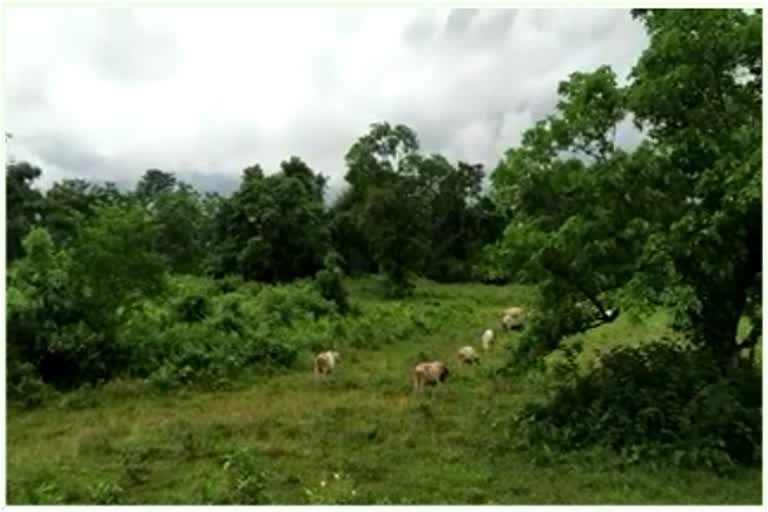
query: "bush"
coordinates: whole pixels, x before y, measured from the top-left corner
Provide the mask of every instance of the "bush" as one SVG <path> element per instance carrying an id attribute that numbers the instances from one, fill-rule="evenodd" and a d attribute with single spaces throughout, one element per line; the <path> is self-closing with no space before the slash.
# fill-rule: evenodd
<path id="1" fill-rule="evenodd" d="M 221 501 L 227 504 L 249 505 L 268 504 L 272 501 L 268 493 L 269 487 L 268 483 L 269 473 L 264 469 L 267 465 L 248 449 L 240 449 L 226 455 L 222 466 L 226 474 L 227 479 L 226 492 Z"/>
<path id="2" fill-rule="evenodd" d="M 150 382 L 161 389 L 171 389 L 178 386 L 195 383 L 214 388 L 225 387 L 229 378 L 247 368 L 255 367 L 265 372 L 275 368 L 287 368 L 294 364 L 297 354 L 296 348 L 257 334 L 242 339 L 236 332 L 226 332 L 217 328 L 217 324 L 204 322 L 192 324 L 175 324 L 163 333 L 160 342 L 166 351 L 161 363 L 150 376 Z"/>
<path id="3" fill-rule="evenodd" d="M 620 347 L 604 353 L 595 368 L 584 374 L 577 372 L 572 353 L 569 364 L 562 365 L 550 396 L 545 401 L 528 403 L 514 419 L 522 443 L 554 445 L 566 450 L 583 448 L 592 445 L 608 446 L 632 462 L 643 455 L 671 456 L 676 463 L 694 466 L 713 466 L 723 470 L 734 463 L 754 463 L 760 461 L 762 432 L 761 393 L 761 376 L 754 371 L 744 372 L 735 377 L 724 377 L 708 353 L 663 340 L 638 347 Z"/>
<path id="4" fill-rule="evenodd" d="M 327 269 L 323 269 L 316 274 L 315 281 L 319 291 L 323 298 L 336 304 L 338 311 L 343 314 L 349 311 L 350 307 L 347 292 L 344 287 L 342 281 L 341 276 L 337 273 Z"/>
<path id="5" fill-rule="evenodd" d="M 8 400 L 24 408 L 32 408 L 41 405 L 54 396 L 56 393 L 52 387 L 45 383 L 37 372 L 35 367 L 31 363 L 21 362 L 15 359 L 9 358 L 7 370 L 7 396 Z"/>

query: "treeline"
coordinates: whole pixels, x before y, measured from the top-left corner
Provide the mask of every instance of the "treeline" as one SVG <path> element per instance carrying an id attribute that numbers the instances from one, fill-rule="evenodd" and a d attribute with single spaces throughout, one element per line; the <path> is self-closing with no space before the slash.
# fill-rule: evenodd
<path id="1" fill-rule="evenodd" d="M 408 293 L 410 276 L 418 274 L 440 281 L 463 281 L 479 278 L 479 258 L 482 247 L 498 238 L 504 223 L 488 194 L 482 191 L 484 173 L 481 165 L 452 164 L 442 156 L 420 154 L 417 135 L 405 125 L 374 124 L 369 133 L 359 139 L 346 154 L 348 187 L 329 208 L 324 203 L 327 179 L 296 156 L 282 163 L 278 172 L 266 173 L 258 164 L 243 170 L 239 188 L 229 198 L 216 193 L 201 193 L 169 172 L 153 169 L 146 171 L 132 191 L 120 191 L 113 184 L 100 185 L 79 179 L 58 181 L 44 194 L 32 187 L 43 171 L 25 162 L 7 165 L 8 229 L 7 257 L 9 264 L 24 255 L 22 239 L 34 225 L 45 229 L 59 248 L 74 244 L 83 226 L 107 205 L 126 213 L 143 211 L 134 228 L 143 232 L 143 242 L 170 272 L 213 276 L 238 275 L 244 279 L 276 283 L 312 276 L 322 268 L 326 255 L 335 253 L 342 268 L 350 275 L 381 272 L 388 277 L 394 295 Z"/>
<path id="2" fill-rule="evenodd" d="M 315 335 L 295 333 L 296 318 L 329 316 L 336 329 L 348 329 L 342 316 L 355 310 L 343 285 L 342 275 L 382 274 L 385 294 L 399 298 L 412 293 L 413 276 L 420 275 L 441 281 L 478 279 L 483 247 L 498 238 L 504 223 L 489 196 L 482 191 L 483 168 L 461 162 L 454 166 L 441 156 L 420 154 L 416 134 L 404 125 L 375 124 L 347 153 L 347 190 L 329 207 L 324 200 L 327 180 L 296 156 L 282 162 L 279 171 L 267 174 L 257 165 L 244 169 L 239 188 L 229 196 L 198 191 L 169 172 L 150 168 L 130 191 L 82 180 L 60 180 L 44 193 L 33 187 L 43 170 L 22 161 L 7 164 L 8 357 L 10 397 L 36 404 L 49 386 L 67 390 L 87 383 L 106 382 L 118 376 L 147 378 L 158 383 L 204 381 L 211 385 L 246 367 L 291 366 L 299 349 L 322 346 Z M 283 285 L 282 292 L 250 287 L 256 285 Z M 327 338 L 326 345 L 344 337 Z"/>

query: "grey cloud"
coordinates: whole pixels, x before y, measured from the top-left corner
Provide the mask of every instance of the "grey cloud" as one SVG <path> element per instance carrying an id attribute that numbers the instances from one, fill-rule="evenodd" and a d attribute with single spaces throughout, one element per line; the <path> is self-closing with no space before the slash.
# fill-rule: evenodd
<path id="1" fill-rule="evenodd" d="M 444 39 L 449 42 L 474 49 L 485 49 L 498 46 L 504 39 L 513 25 L 517 14 L 517 9 L 453 9 L 447 17 L 443 31 Z"/>
<path id="2" fill-rule="evenodd" d="M 598 42 L 603 40 L 610 36 L 620 25 L 621 18 L 627 15 L 626 11 L 620 10 L 615 10 L 598 20 L 598 22 L 591 26 L 589 30 L 589 34 L 592 40 Z"/>
<path id="3" fill-rule="evenodd" d="M 157 79 L 172 76 L 175 71 L 176 50 L 172 39 L 166 35 L 143 26 L 130 9 L 106 8 L 98 19 L 100 23 L 100 36 L 92 42 L 91 58 L 95 67 L 107 77 L 116 80 L 138 80 Z"/>
<path id="4" fill-rule="evenodd" d="M 336 66 L 331 52 L 327 51 L 321 52 L 316 52 L 311 61 L 310 66 L 312 79 L 320 91 L 324 92 L 331 91 L 340 84 Z"/>
<path id="5" fill-rule="evenodd" d="M 347 9 L 331 23 L 338 38 L 307 48 L 312 58 L 300 64 L 305 70 L 307 105 L 282 127 L 268 130 L 260 127 L 259 121 L 216 108 L 201 114 L 199 134 L 167 140 L 161 136 L 139 147 L 120 148 L 106 156 L 77 134 L 77 119 L 71 121 L 74 128 L 65 136 L 29 130 L 28 152 L 46 161 L 52 169 L 61 169 L 70 177 L 100 178 L 107 171 L 114 181 L 134 184 L 143 171 L 153 167 L 172 172 L 199 188 L 229 192 L 238 185 L 242 169 L 258 162 L 268 174 L 277 170 L 280 161 L 296 155 L 330 179 L 328 189 L 331 198 L 344 188 L 344 153 L 372 122 L 404 123 L 417 130 L 424 152 L 441 152 L 453 160 L 461 158 L 483 163 L 489 173 L 507 148 L 518 143 L 522 132 L 553 111 L 557 102 L 557 83 L 574 70 L 590 71 L 602 64 L 611 64 L 619 75 L 631 65 L 647 41 L 625 11 L 598 11 L 574 15 L 575 10 L 540 11 L 502 9 L 494 10 L 458 9 L 445 13 L 421 9 L 392 32 L 392 42 L 405 47 L 396 59 L 377 60 L 375 68 L 393 84 L 375 92 L 380 83 L 371 82 L 358 56 L 344 61 L 342 49 L 350 36 L 356 45 L 365 45 L 366 12 Z M 128 84 L 161 76 L 153 66 L 167 58 L 168 65 L 157 68 L 171 73 L 184 48 L 171 43 L 155 28 L 141 25 L 142 18 L 116 11 L 99 26 L 115 33 L 114 41 L 105 41 L 103 35 L 83 35 L 84 44 L 73 52 L 91 63 L 95 71 L 115 82 Z M 46 126 L 43 118 L 32 117 L 24 107 L 44 98 L 44 89 L 14 87 L 8 97 L 17 118 L 23 119 L 25 127 Z M 617 143 L 630 146 L 640 139 L 635 129 L 622 126 L 617 131 Z M 349 66 L 361 70 L 350 75 L 360 79 L 354 87 L 344 82 Z M 155 61 L 144 59 L 156 50 L 162 55 Z M 87 99 L 81 99 L 84 117 L 87 113 Z M 376 24 L 375 11 L 366 22 Z"/>
<path id="6" fill-rule="evenodd" d="M 408 44 L 417 47 L 431 40 L 437 30 L 437 22 L 433 11 L 429 11 L 421 14 L 405 26 L 402 33 L 403 40 Z"/>
<path id="7" fill-rule="evenodd" d="M 82 142 L 71 136 L 55 133 L 42 133 L 33 135 L 21 135 L 14 138 L 17 143 L 47 162 L 52 162 L 62 169 L 71 170 L 75 177 L 84 176 L 96 178 L 105 171 L 114 169 L 114 165 L 106 158 L 85 146 Z"/>
<path id="8" fill-rule="evenodd" d="M 22 75 L 15 86 L 7 86 L 6 91 L 6 104 L 16 111 L 28 112 L 28 111 L 45 107 L 47 103 L 44 79 L 39 73 Z"/>
<path id="9" fill-rule="evenodd" d="M 466 8 L 464 9 L 453 9 L 448 16 L 444 29 L 444 34 L 449 38 L 457 38 L 462 36 L 466 32 L 472 21 L 472 19 L 476 17 L 479 11 L 478 9 L 472 9 Z"/>
<path id="10" fill-rule="evenodd" d="M 240 182 L 240 178 L 223 172 L 217 172 L 213 170 L 205 172 L 199 171 L 180 171 L 175 173 L 178 179 L 191 185 L 197 190 L 203 192 L 215 192 L 226 196 L 230 195 L 239 188 Z"/>
<path id="11" fill-rule="evenodd" d="M 498 43 L 499 38 L 504 38 L 514 23 L 517 13 L 517 9 L 501 9 L 497 10 L 488 11 L 488 15 L 486 19 L 477 24 L 475 31 L 477 38 L 489 43 L 494 42 Z"/>

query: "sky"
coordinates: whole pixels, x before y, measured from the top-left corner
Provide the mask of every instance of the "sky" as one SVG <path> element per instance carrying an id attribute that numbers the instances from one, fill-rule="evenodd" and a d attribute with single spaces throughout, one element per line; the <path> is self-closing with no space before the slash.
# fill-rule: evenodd
<path id="1" fill-rule="evenodd" d="M 555 109 L 557 84 L 573 71 L 590 71 L 607 63 L 623 80 L 649 41 L 641 25 L 623 9 L 461 9 L 314 7 L 280 9 L 252 6 L 223 8 L 209 7 L 7 7 L 5 39 L 5 130 L 13 134 L 8 151 L 17 160 L 27 160 L 43 169 L 42 188 L 62 179 L 108 180 L 132 188 L 146 169 L 156 168 L 171 172 L 201 189 L 227 192 L 237 187 L 243 168 L 259 163 L 268 174 L 279 169 L 280 162 L 295 154 L 328 178 L 331 196 L 343 187 L 345 151 L 376 122 L 404 123 L 416 131 L 424 153 L 440 153 L 450 159 L 484 164 L 489 174 L 506 150 L 518 144 L 524 131 Z M 633 145 L 640 137 L 628 123 L 618 133 L 619 144 Z"/>

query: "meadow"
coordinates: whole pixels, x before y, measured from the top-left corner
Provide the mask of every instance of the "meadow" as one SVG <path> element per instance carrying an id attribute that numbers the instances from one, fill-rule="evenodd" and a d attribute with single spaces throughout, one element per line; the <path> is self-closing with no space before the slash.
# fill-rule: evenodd
<path id="1" fill-rule="evenodd" d="M 498 330 L 500 309 L 510 305 L 530 305 L 532 288 L 473 284 L 437 284 L 420 279 L 413 296 L 399 301 L 384 298 L 371 278 L 346 281 L 351 303 L 361 312 L 356 321 L 303 344 L 290 367 L 268 372 L 247 366 L 217 387 L 196 382 L 164 388 L 151 378 L 114 379 L 99 387 L 88 386 L 52 397 L 39 406 L 27 409 L 10 402 L 7 417 L 7 499 L 10 504 L 436 504 L 757 504 L 761 502 L 761 469 L 740 467 L 726 473 L 688 469 L 642 458 L 632 462 L 599 448 L 567 453 L 546 449 L 534 451 L 517 449 L 510 418 L 524 402 L 547 393 L 547 379 L 536 371 L 514 378 L 500 372 L 519 334 L 500 334 L 495 350 L 476 366 L 460 368 L 454 352 L 465 343 L 479 348 L 479 337 L 487 326 Z M 668 313 L 660 311 L 639 323 L 627 315 L 579 336 L 584 348 L 578 359 L 586 369 L 599 351 L 621 344 L 646 342 L 668 333 Z M 412 365 L 426 358 L 442 358 L 453 370 L 446 384 L 414 394 L 409 376 Z M 340 366 L 329 380 L 316 383 L 311 372 L 312 353 L 329 342 L 343 354 Z M 291 323 L 309 336 L 317 322 Z M 563 354 L 557 350 L 549 358 L 552 363 Z"/>

